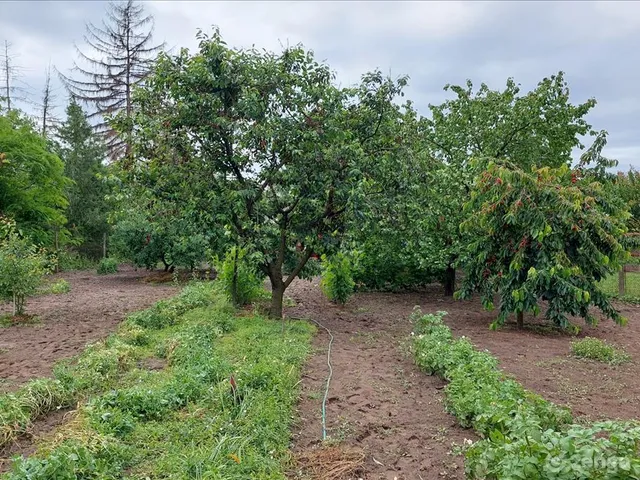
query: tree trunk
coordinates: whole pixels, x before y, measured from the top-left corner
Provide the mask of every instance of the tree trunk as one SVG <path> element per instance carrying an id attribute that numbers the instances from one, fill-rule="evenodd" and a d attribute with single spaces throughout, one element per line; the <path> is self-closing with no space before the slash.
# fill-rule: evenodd
<path id="1" fill-rule="evenodd" d="M 233 305 L 237 307 L 240 304 L 238 292 L 238 246 L 235 247 L 234 256 L 233 272 L 231 290 L 232 301 Z"/>
<path id="2" fill-rule="evenodd" d="M 269 312 L 269 317 L 275 319 L 283 319 L 283 300 L 285 288 L 284 282 L 280 279 L 275 279 L 271 279 L 272 292 L 270 309 Z"/>
<path id="3" fill-rule="evenodd" d="M 455 268 L 448 266 L 445 272 L 443 284 L 444 288 L 444 295 L 448 297 L 453 296 L 455 289 L 455 279 L 456 275 Z"/>
<path id="4" fill-rule="evenodd" d="M 523 311 L 518 311 L 517 314 L 517 327 L 518 329 L 522 329 L 524 328 Z"/>

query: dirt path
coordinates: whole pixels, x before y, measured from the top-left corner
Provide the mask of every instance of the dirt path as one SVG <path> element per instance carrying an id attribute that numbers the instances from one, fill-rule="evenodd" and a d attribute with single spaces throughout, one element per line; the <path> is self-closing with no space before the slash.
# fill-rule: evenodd
<path id="1" fill-rule="evenodd" d="M 296 301 L 297 306 L 286 310 L 289 316 L 314 319 L 329 328 L 335 337 L 332 358 L 334 372 L 327 409 L 327 423 L 330 436 L 344 445 L 361 447 L 366 455 L 365 471 L 356 478 L 375 479 L 410 479 L 463 478 L 462 460 L 449 454 L 452 442 L 461 443 L 464 438 L 475 438 L 472 432 L 458 427 L 452 417 L 444 413 L 440 380 L 420 373 L 404 353 L 401 345 L 412 331 L 408 318 L 414 306 L 419 305 L 425 313 L 443 310 L 449 313 L 444 319 L 456 336 L 467 336 L 480 349 L 487 349 L 500 360 L 501 367 L 529 389 L 558 404 L 568 405 L 576 416 L 585 420 L 606 419 L 639 419 L 640 383 L 636 380 L 640 374 L 640 307 L 623 304 L 615 305 L 630 321 L 625 328 L 604 320 L 596 327 L 586 327 L 581 319 L 572 320 L 584 330 L 576 337 L 543 329 L 517 330 L 510 325 L 493 332 L 488 328 L 497 313 L 484 311 L 477 299 L 464 302 L 442 297 L 440 286 L 431 286 L 420 292 L 399 294 L 367 293 L 355 295 L 344 308 L 333 305 L 325 299 L 316 282 L 296 281 L 286 293 Z M 304 376 L 299 425 L 294 432 L 294 450 L 299 453 L 309 451 L 321 443 L 321 402 L 327 373 L 326 356 L 328 336 L 321 328 L 313 343 L 317 351 L 310 359 Z M 586 336 L 598 337 L 625 349 L 633 357 L 631 362 L 616 367 L 575 358 L 570 355 L 571 342 Z M 525 322 L 541 322 L 525 315 Z"/>
<path id="2" fill-rule="evenodd" d="M 317 283 L 297 280 L 287 292 L 298 305 L 286 310 L 289 316 L 316 320 L 331 330 L 334 340 L 331 357 L 333 372 L 327 407 L 327 435 L 341 445 L 362 448 L 365 456 L 364 470 L 357 475 L 345 478 L 417 480 L 464 478 L 462 459 L 450 454 L 452 442 L 461 444 L 465 438 L 475 438 L 472 432 L 457 426 L 455 419 L 443 411 L 441 387 L 445 384 L 439 379 L 420 373 L 406 354 L 406 341 L 412 329 L 408 317 L 414 307 L 426 299 L 418 294 L 357 294 L 343 307 L 334 306 L 323 297 Z M 314 341 L 315 354 L 311 356 L 304 373 L 298 425 L 294 429 L 294 452 L 307 452 L 321 444 L 321 404 L 327 373 L 326 354 L 329 337 L 321 328 Z"/>
<path id="3" fill-rule="evenodd" d="M 124 317 L 126 313 L 145 308 L 157 301 L 176 293 L 177 289 L 171 285 L 154 285 L 140 281 L 148 273 L 143 270 L 137 272 L 129 267 L 122 267 L 118 274 L 99 276 L 92 271 L 80 271 L 64 273 L 57 276 L 65 279 L 71 284 L 71 291 L 66 294 L 40 296 L 28 300 L 27 313 L 37 315 L 41 322 L 31 325 L 0 327 L 0 392 L 11 390 L 32 378 L 51 375 L 53 364 L 59 359 L 73 356 L 90 343 L 107 336 Z M 11 307 L 4 304 L 0 309 L 0 313 L 10 313 Z"/>

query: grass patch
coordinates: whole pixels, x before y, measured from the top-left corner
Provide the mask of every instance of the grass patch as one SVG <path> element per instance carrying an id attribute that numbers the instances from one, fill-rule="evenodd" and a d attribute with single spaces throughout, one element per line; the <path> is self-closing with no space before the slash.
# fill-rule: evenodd
<path id="1" fill-rule="evenodd" d="M 625 295 L 621 297 L 619 296 L 618 283 L 618 275 L 617 273 L 604 279 L 598 284 L 602 292 L 613 298 L 617 298 L 628 303 L 640 304 L 640 272 L 627 272 L 626 275 Z"/>
<path id="2" fill-rule="evenodd" d="M 314 327 L 304 322 L 289 322 L 283 336 L 281 324 L 256 315 L 238 317 L 223 297 L 209 284 L 198 284 L 186 288 L 181 295 L 128 318 L 117 333 L 103 343 L 89 347 L 83 358 L 59 368 L 57 376 L 63 389 L 88 391 L 73 424 L 45 444 L 30 458 L 15 458 L 11 471 L 0 478 L 11 479 L 86 478 L 147 478 L 284 479 L 289 460 L 290 424 L 298 392 L 301 365 L 308 354 Z M 162 370 L 138 368 L 145 360 L 159 357 L 167 364 Z"/>
<path id="3" fill-rule="evenodd" d="M 631 359 L 630 355 L 625 352 L 602 340 L 591 337 L 584 337 L 586 338 L 571 343 L 571 353 L 575 356 L 580 358 L 592 360 L 615 365 L 627 362 Z"/>
<path id="4" fill-rule="evenodd" d="M 41 323 L 40 317 L 33 315 L 28 315 L 24 314 L 15 316 L 10 314 L 4 314 L 0 316 L 0 327 L 25 326 L 33 326 Z"/>
<path id="5" fill-rule="evenodd" d="M 52 282 L 45 286 L 40 292 L 42 294 L 64 294 L 70 292 L 71 288 L 70 284 L 64 279 L 58 279 L 56 282 Z"/>

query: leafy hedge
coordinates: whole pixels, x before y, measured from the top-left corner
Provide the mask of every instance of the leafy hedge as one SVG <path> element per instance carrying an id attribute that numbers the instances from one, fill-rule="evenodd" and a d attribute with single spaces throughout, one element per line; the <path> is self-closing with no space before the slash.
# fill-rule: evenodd
<path id="1" fill-rule="evenodd" d="M 447 410 L 458 418 L 462 426 L 474 428 L 483 439 L 466 448 L 466 474 L 469 479 L 619 479 L 640 478 L 640 459 L 638 453 L 640 445 L 640 422 L 599 422 L 589 426 L 574 425 L 568 409 L 556 405 L 525 389 L 499 369 L 497 359 L 488 353 L 476 350 L 467 338 L 454 339 L 450 330 L 441 320 L 447 312 L 423 315 L 417 308 L 412 317 L 416 325 L 414 352 L 416 364 L 427 373 L 439 375 L 450 382 L 445 389 Z"/>

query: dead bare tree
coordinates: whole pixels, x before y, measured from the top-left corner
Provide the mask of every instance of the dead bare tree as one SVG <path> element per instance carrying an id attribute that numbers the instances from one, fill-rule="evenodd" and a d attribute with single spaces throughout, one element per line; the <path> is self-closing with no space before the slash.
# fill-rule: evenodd
<path id="1" fill-rule="evenodd" d="M 40 122 L 41 126 L 41 133 L 43 137 L 47 137 L 47 130 L 59 123 L 59 119 L 55 115 L 55 104 L 56 96 L 51 84 L 51 66 L 48 66 L 45 73 L 45 82 L 42 93 L 42 98 L 40 106 L 41 110 Z"/>
<path id="2" fill-rule="evenodd" d="M 113 2 L 108 5 L 106 18 L 100 27 L 87 23 L 84 39 L 94 54 L 85 54 L 76 44 L 76 49 L 81 60 L 89 66 L 84 68 L 75 63 L 71 73 L 77 74 L 76 78 L 59 73 L 63 82 L 73 97 L 93 108 L 88 118 L 97 120 L 96 129 L 104 136 L 111 160 L 116 160 L 129 153 L 129 146 L 126 139 L 120 137 L 108 126 L 107 117 L 123 111 L 130 117 L 132 110 L 132 92 L 134 87 L 144 81 L 157 54 L 164 48 L 164 44 L 152 45 L 153 17 L 144 13 L 143 6 L 131 0 L 124 3 Z"/>
<path id="3" fill-rule="evenodd" d="M 21 71 L 20 67 L 15 64 L 16 55 L 13 54 L 11 50 L 12 45 L 9 41 L 5 40 L 0 57 L 0 72 L 2 75 L 2 88 L 0 96 L 8 111 L 15 107 L 17 101 L 27 101 L 27 86 L 20 82 Z"/>

